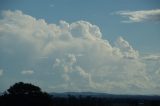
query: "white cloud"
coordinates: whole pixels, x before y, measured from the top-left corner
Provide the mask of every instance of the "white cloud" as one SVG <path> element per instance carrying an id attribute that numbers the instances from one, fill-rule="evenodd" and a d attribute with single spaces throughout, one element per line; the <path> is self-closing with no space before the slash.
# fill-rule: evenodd
<path id="1" fill-rule="evenodd" d="M 2 76 L 4 71 L 1 69 L 0 70 L 0 76 Z"/>
<path id="2" fill-rule="evenodd" d="M 138 51 L 134 49 L 129 43 L 121 37 L 115 42 L 115 46 L 110 44 L 106 39 L 102 39 L 102 34 L 98 26 L 97 26 L 85 21 L 80 21 L 69 23 L 62 21 L 58 24 L 50 24 L 46 23 L 44 19 L 36 19 L 33 17 L 25 14 L 20 11 L 4 11 L 1 19 L 0 20 L 0 54 L 1 60 L 6 60 L 0 62 L 2 67 L 8 67 L 8 71 L 16 77 L 16 70 L 28 69 L 29 68 L 34 70 L 25 70 L 20 73 L 25 74 L 33 74 L 35 70 L 36 72 L 34 79 L 29 79 L 35 81 L 35 79 L 47 89 L 47 86 L 49 86 L 50 91 L 93 91 L 101 92 L 118 93 L 157 93 L 158 79 L 153 79 L 154 75 L 150 75 L 147 69 L 148 67 L 152 70 L 153 65 L 149 66 L 148 65 L 145 60 L 141 60 L 141 56 Z"/>
<path id="3" fill-rule="evenodd" d="M 160 55 L 156 55 L 152 54 L 153 55 L 148 55 L 142 58 L 149 61 L 159 61 L 160 59 Z"/>
<path id="4" fill-rule="evenodd" d="M 127 22 L 128 23 L 133 22 L 137 22 L 150 21 L 154 21 L 159 22 L 160 20 L 160 9 L 156 9 L 152 10 L 146 10 L 132 11 L 121 11 L 117 12 L 117 14 L 127 18 L 129 19 L 121 22 Z"/>
<path id="5" fill-rule="evenodd" d="M 34 74 L 34 71 L 32 70 L 25 70 L 21 71 L 21 74 L 25 75 L 29 75 Z"/>
<path id="6" fill-rule="evenodd" d="M 137 59 L 139 55 L 138 51 L 134 50 L 130 44 L 121 37 L 119 37 L 115 43 L 116 47 L 120 49 L 121 53 L 122 53 L 124 58 L 135 59 Z"/>

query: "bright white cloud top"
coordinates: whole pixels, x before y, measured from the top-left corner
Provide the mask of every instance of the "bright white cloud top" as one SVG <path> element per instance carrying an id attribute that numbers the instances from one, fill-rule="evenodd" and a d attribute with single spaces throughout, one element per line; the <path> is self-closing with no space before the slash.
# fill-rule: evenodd
<path id="1" fill-rule="evenodd" d="M 14 81 L 23 80 L 38 83 L 42 88 L 51 91 L 63 92 L 68 91 L 84 91 L 105 92 L 109 93 L 140 94 L 160 94 L 160 73 L 159 68 L 160 60 L 151 61 L 147 61 L 147 57 L 143 59 L 139 52 L 132 47 L 127 41 L 120 37 L 116 40 L 115 45 L 111 45 L 108 41 L 102 38 L 102 34 L 98 26 L 97 26 L 85 21 L 80 21 L 69 23 L 62 21 L 58 24 L 50 24 L 46 23 L 44 19 L 36 19 L 33 17 L 25 14 L 20 11 L 4 11 L 0 20 L 0 62 L 1 68 L 5 69 L 6 73 L 12 74 L 12 77 L 21 76 Z M 7 76 L 5 73 L 5 80 L 12 83 L 12 78 Z M 31 76 L 27 76 L 25 77 L 21 74 L 34 74 Z M 16 75 L 16 71 L 21 72 L 20 75 Z M 25 69 L 34 69 L 32 70 L 23 70 Z"/>
<path id="2" fill-rule="evenodd" d="M 132 11 L 120 11 L 116 13 L 124 17 L 128 18 L 129 19 L 121 22 L 128 22 L 126 23 L 130 22 L 128 23 L 132 22 L 136 22 L 151 21 L 160 22 L 160 9 L 157 9 L 153 10 L 146 10 Z"/>

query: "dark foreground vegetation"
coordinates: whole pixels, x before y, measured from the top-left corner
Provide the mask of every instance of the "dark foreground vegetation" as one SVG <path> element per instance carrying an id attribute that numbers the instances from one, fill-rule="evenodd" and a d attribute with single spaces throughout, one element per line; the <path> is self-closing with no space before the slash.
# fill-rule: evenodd
<path id="1" fill-rule="evenodd" d="M 20 82 L 18 83 L 17 83 L 10 87 L 4 94 L 0 96 L 0 106 L 52 106 L 52 101 L 51 96 L 46 93 L 47 92 L 42 92 L 40 88 L 31 84 Z"/>
<path id="2" fill-rule="evenodd" d="M 0 106 L 160 106 L 160 96 L 140 96 L 114 95 L 95 93 L 54 93 L 50 94 L 50 95 L 45 92 L 41 91 L 42 90 L 38 87 L 31 84 L 20 82 L 19 82 L 10 87 L 7 91 L 0 96 Z"/>
<path id="3" fill-rule="evenodd" d="M 86 96 L 82 96 L 83 94 L 78 96 L 68 95 L 68 97 L 59 97 L 57 96 L 53 97 L 53 102 L 55 106 L 67 106 L 65 105 L 70 106 L 160 106 L 160 97 L 152 96 L 150 97 L 149 95 L 148 97 L 142 96 L 134 96 L 136 97 L 128 96 L 115 96 L 117 95 L 111 96 L 101 96 L 103 97 L 97 96 L 89 96 L 91 95 Z"/>

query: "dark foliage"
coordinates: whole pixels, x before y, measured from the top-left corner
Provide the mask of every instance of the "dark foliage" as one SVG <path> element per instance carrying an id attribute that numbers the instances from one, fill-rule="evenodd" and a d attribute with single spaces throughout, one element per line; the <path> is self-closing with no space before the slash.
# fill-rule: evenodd
<path id="1" fill-rule="evenodd" d="M 147 99 L 139 98 L 141 99 L 133 98 L 121 98 L 103 97 L 87 96 L 73 96 L 69 95 L 68 97 L 53 97 L 53 102 L 54 106 L 160 106 L 160 99 Z"/>
<path id="2" fill-rule="evenodd" d="M 42 93 L 40 88 L 31 84 L 20 82 L 18 83 L 17 83 L 10 87 L 7 91 L 8 93 L 14 95 L 25 94 L 29 94 Z"/>
<path id="3" fill-rule="evenodd" d="M 31 84 L 20 82 L 18 83 L 17 83 L 10 87 L 0 98 L 0 106 L 52 106 L 52 100 L 50 96 L 46 93 L 41 91 L 42 90 L 38 87 Z"/>

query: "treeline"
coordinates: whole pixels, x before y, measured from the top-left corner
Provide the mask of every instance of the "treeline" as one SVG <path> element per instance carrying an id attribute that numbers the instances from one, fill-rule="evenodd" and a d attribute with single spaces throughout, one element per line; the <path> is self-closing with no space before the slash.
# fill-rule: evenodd
<path id="1" fill-rule="evenodd" d="M 103 97 L 81 96 L 74 96 L 70 95 L 67 97 L 53 97 L 53 102 L 54 106 L 160 106 L 160 100 L 144 100 L 142 99 L 138 100 L 140 99 L 124 98 L 109 98 Z"/>
<path id="2" fill-rule="evenodd" d="M 69 95 L 66 97 L 54 95 L 49 95 L 48 93 L 41 91 L 42 90 L 38 87 L 31 84 L 20 82 L 19 82 L 10 87 L 4 94 L 0 96 L 0 106 L 160 106 L 160 98 L 155 99 L 132 98 L 127 98 L 129 97 L 124 98 L 120 98 L 115 96 L 113 97 L 99 97 L 88 95 L 89 96 L 77 95 Z"/>

